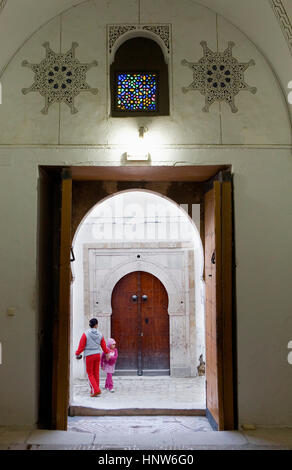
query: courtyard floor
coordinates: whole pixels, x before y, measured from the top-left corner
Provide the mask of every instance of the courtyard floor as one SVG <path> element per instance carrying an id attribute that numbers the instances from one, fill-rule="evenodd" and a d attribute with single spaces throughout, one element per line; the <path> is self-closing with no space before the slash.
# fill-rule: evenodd
<path id="1" fill-rule="evenodd" d="M 80 414 L 80 407 L 88 408 L 98 410 L 129 410 L 134 409 L 148 411 L 157 409 L 162 410 L 205 410 L 206 406 L 205 387 L 205 377 L 183 378 L 178 378 L 167 376 L 157 376 L 153 377 L 137 376 L 113 376 L 114 386 L 114 394 L 104 389 L 104 377 L 100 378 L 101 395 L 94 398 L 90 397 L 90 391 L 87 379 L 81 379 L 75 380 L 72 397 L 70 401 L 71 409 L 76 410 L 76 414 Z"/>

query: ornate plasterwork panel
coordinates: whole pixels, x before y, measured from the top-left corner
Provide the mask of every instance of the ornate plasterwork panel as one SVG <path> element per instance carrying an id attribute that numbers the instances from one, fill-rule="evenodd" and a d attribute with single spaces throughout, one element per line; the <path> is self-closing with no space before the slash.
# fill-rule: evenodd
<path id="1" fill-rule="evenodd" d="M 249 91 L 256 94 L 257 89 L 248 85 L 244 80 L 244 72 L 250 66 L 255 64 L 253 59 L 246 63 L 240 63 L 232 54 L 232 49 L 235 44 L 229 41 L 227 49 L 223 52 L 213 52 L 208 47 L 206 41 L 202 41 L 201 44 L 203 49 L 204 55 L 198 62 L 190 62 L 183 60 L 181 64 L 187 66 L 193 71 L 193 80 L 189 86 L 181 88 L 183 92 L 194 91 L 200 91 L 205 97 L 205 104 L 203 111 L 208 112 L 211 105 L 217 101 L 225 101 L 234 113 L 239 110 L 235 105 L 235 96 L 242 91 Z"/>
<path id="2" fill-rule="evenodd" d="M 278 20 L 284 35 L 289 47 L 291 53 L 292 55 L 292 25 L 290 20 L 281 0 L 270 0 L 271 2 L 272 7 Z"/>
<path id="3" fill-rule="evenodd" d="M 97 61 L 85 64 L 80 63 L 75 56 L 75 50 L 78 46 L 77 42 L 72 43 L 71 49 L 65 53 L 55 53 L 50 47 L 48 41 L 42 45 L 46 50 L 46 57 L 38 64 L 32 64 L 27 61 L 23 61 L 22 65 L 31 68 L 34 73 L 34 83 L 28 88 L 21 89 L 24 95 L 30 92 L 39 92 L 45 99 L 45 106 L 42 110 L 42 114 L 47 114 L 50 106 L 55 102 L 59 103 L 63 102 L 69 106 L 72 114 L 79 112 L 73 103 L 76 96 L 85 91 L 95 94 L 97 94 L 98 90 L 89 86 L 86 82 L 86 73 L 92 67 L 97 65 Z"/>
<path id="4" fill-rule="evenodd" d="M 115 43 L 121 36 L 130 31 L 136 30 L 136 26 L 132 25 L 109 25 L 108 28 L 108 42 L 109 52 L 111 55 L 113 47 Z"/>
<path id="5" fill-rule="evenodd" d="M 109 54 L 111 54 L 113 50 L 115 44 L 118 39 L 126 33 L 130 32 L 135 31 L 139 32 L 148 31 L 154 34 L 163 42 L 168 53 L 170 52 L 170 24 L 120 24 L 118 25 L 108 25 L 108 42 Z"/>
<path id="6" fill-rule="evenodd" d="M 169 54 L 170 50 L 170 34 L 169 25 L 144 25 L 142 29 L 145 30 L 149 31 L 159 36 L 164 43 L 168 51 Z"/>

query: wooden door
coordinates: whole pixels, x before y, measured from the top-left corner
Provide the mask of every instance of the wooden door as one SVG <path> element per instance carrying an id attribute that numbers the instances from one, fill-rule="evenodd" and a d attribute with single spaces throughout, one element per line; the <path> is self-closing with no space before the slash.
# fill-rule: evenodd
<path id="1" fill-rule="evenodd" d="M 163 285 L 157 277 L 145 272 L 133 272 L 123 277 L 116 285 L 112 294 L 112 335 L 117 342 L 119 352 L 119 356 L 116 369 L 122 371 L 133 371 L 139 374 L 156 374 L 169 373 L 170 366 L 169 349 L 169 330 L 168 299 L 167 293 Z"/>
<path id="2" fill-rule="evenodd" d="M 206 336 L 206 400 L 207 416 L 214 428 L 219 430 L 234 429 L 233 372 L 232 343 L 232 218 L 231 195 L 231 182 L 221 182 L 216 181 L 213 188 L 205 196 L 205 271 L 206 293 L 206 318 L 205 322 Z"/>
<path id="3" fill-rule="evenodd" d="M 138 290 L 138 277 L 136 272 L 129 274 L 121 279 L 116 285 L 112 294 L 112 313 L 111 336 L 116 340 L 119 353 L 118 362 L 115 369 L 128 370 L 138 370 L 138 343 L 140 339 L 138 336 L 138 298 L 134 298 L 133 296 L 137 296 Z"/>
<path id="4" fill-rule="evenodd" d="M 142 366 L 143 370 L 169 370 L 169 326 L 168 303 L 168 296 L 165 288 L 158 278 L 148 273 L 140 273 L 141 311 L 141 321 L 142 343 L 141 347 L 142 351 Z"/>
<path id="5" fill-rule="evenodd" d="M 72 182 L 70 172 L 64 170 L 62 174 L 61 201 L 60 239 L 59 260 L 59 290 L 57 314 L 55 321 L 53 342 L 54 354 L 53 381 L 52 386 L 53 390 L 52 417 L 52 428 L 59 430 L 67 430 L 67 422 L 69 403 L 69 382 L 70 360 L 70 290 L 72 277 L 70 263 L 71 237 L 72 192 Z"/>

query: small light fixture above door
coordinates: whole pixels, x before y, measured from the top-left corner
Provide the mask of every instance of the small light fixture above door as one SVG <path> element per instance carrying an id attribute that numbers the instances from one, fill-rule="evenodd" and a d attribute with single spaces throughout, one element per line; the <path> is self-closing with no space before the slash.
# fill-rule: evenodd
<path id="1" fill-rule="evenodd" d="M 149 150 L 147 146 L 147 139 L 145 139 L 145 133 L 149 131 L 146 127 L 142 126 L 140 126 L 138 130 L 138 137 L 136 141 L 131 144 L 129 149 L 126 153 L 126 157 L 127 161 L 149 161 L 150 159 L 150 155 Z"/>

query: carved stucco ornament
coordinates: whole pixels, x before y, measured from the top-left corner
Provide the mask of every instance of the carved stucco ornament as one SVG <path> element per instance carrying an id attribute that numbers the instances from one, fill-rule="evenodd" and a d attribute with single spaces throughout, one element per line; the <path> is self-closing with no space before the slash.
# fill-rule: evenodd
<path id="1" fill-rule="evenodd" d="M 118 39 L 126 33 L 135 31 L 135 32 L 139 33 L 143 31 L 148 31 L 157 36 L 158 36 L 165 46 L 169 55 L 170 51 L 170 24 L 125 24 L 123 25 L 108 25 L 108 37 L 109 53 L 111 54 L 113 50 L 115 44 Z"/>
<path id="2" fill-rule="evenodd" d="M 198 62 L 194 63 L 183 60 L 182 65 L 188 66 L 193 72 L 193 81 L 189 86 L 181 88 L 184 93 L 192 90 L 199 91 L 205 96 L 205 106 L 201 109 L 205 112 L 208 112 L 211 105 L 216 101 L 224 101 L 228 103 L 233 113 L 238 111 L 234 101 L 236 95 L 241 91 L 249 91 L 255 95 L 257 89 L 248 85 L 244 80 L 244 72 L 250 66 L 256 64 L 253 59 L 246 63 L 240 63 L 237 59 L 232 56 L 232 49 L 235 44 L 229 41 L 227 49 L 223 52 L 214 52 L 209 49 L 206 41 L 201 41 L 201 45 L 203 49 L 204 55 Z"/>
<path id="3" fill-rule="evenodd" d="M 74 105 L 74 98 L 82 92 L 85 91 L 95 94 L 99 93 L 96 88 L 91 88 L 86 82 L 86 74 L 89 69 L 98 64 L 97 61 L 85 64 L 80 63 L 75 56 L 75 50 L 78 46 L 77 42 L 72 43 L 71 49 L 66 53 L 56 53 L 50 48 L 49 41 L 43 44 L 46 50 L 46 57 L 38 64 L 32 64 L 27 61 L 23 61 L 21 65 L 31 68 L 35 74 L 34 79 L 34 83 L 28 88 L 23 88 L 21 93 L 26 94 L 30 92 L 39 92 L 45 99 L 45 106 L 42 110 L 42 114 L 48 114 L 49 106 L 56 102 L 59 103 L 63 102 L 69 106 L 72 114 L 79 112 Z"/>

